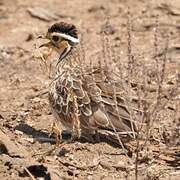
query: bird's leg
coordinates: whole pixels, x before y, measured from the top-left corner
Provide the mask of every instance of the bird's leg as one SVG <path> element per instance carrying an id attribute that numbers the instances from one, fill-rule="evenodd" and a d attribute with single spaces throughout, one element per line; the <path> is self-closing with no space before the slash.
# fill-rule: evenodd
<path id="1" fill-rule="evenodd" d="M 98 131 L 99 130 L 95 130 L 94 135 L 94 139 L 96 142 L 100 142 L 100 135 Z"/>
<path id="2" fill-rule="evenodd" d="M 61 142 L 62 138 L 61 131 L 61 129 L 56 122 L 53 122 L 52 127 L 52 133 L 56 134 L 55 135 L 56 142 L 56 146 L 59 146 Z"/>
<path id="3" fill-rule="evenodd" d="M 80 121 L 79 117 L 79 113 L 77 101 L 77 96 L 72 93 L 73 105 L 73 113 L 72 115 L 73 123 L 72 136 L 72 140 L 79 139 L 80 139 L 81 135 Z"/>
<path id="4" fill-rule="evenodd" d="M 72 136 L 71 140 L 73 141 L 79 139 L 80 139 L 81 135 L 81 130 L 75 122 L 76 122 L 78 121 L 74 121 L 72 132 Z"/>

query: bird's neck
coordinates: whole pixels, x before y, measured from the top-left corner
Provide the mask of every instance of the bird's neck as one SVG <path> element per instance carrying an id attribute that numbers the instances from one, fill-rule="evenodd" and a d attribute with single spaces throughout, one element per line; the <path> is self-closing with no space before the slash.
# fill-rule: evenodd
<path id="1" fill-rule="evenodd" d="M 58 65 L 57 64 L 56 74 L 63 73 L 61 72 L 67 71 L 75 67 L 80 65 L 80 49 L 79 45 L 78 45 L 71 47 L 71 49 L 66 54 L 60 61 Z"/>

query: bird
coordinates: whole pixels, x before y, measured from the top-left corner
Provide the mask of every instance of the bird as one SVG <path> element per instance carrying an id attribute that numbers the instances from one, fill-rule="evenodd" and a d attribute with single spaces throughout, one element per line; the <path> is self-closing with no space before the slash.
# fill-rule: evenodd
<path id="1" fill-rule="evenodd" d="M 47 47 L 58 53 L 58 56 L 55 68 L 55 76 L 49 87 L 48 97 L 51 111 L 55 118 L 54 128 L 56 126 L 56 134 L 58 134 L 61 140 L 61 134 L 63 130 L 71 131 L 72 139 L 77 139 L 81 138 L 82 134 L 95 134 L 100 130 L 104 130 L 112 132 L 136 132 L 136 125 L 133 121 L 124 99 L 122 96 L 122 90 L 119 83 L 115 81 L 111 81 L 110 74 L 108 77 L 106 70 L 103 71 L 103 67 L 98 66 L 96 67 L 86 65 L 82 68 L 82 62 L 79 61 L 78 56 L 80 52 L 80 40 L 77 28 L 72 24 L 64 22 L 60 22 L 54 24 L 48 28 L 47 34 L 43 37 L 49 41 L 43 44 L 38 48 Z"/>

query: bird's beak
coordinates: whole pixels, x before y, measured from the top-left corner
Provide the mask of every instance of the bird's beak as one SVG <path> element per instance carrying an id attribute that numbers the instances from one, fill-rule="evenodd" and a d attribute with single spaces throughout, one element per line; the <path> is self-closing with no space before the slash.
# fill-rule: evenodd
<path id="1" fill-rule="evenodd" d="M 47 41 L 39 46 L 39 48 L 44 47 L 51 47 L 52 45 L 51 41 L 46 37 L 48 36 L 41 35 L 36 38 L 38 39 L 42 39 L 47 40 Z"/>
<path id="2" fill-rule="evenodd" d="M 39 46 L 39 48 L 44 47 L 51 47 L 52 45 L 51 41 L 47 41 L 49 42 L 43 43 L 43 44 Z"/>

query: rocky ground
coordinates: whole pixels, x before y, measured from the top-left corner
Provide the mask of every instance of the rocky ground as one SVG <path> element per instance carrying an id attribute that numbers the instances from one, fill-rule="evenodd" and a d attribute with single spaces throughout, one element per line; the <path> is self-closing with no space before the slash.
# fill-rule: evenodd
<path id="1" fill-rule="evenodd" d="M 101 46 L 100 34 L 103 25 L 107 16 L 110 16 L 111 26 L 110 31 L 112 43 L 116 42 L 121 50 L 122 57 L 124 56 L 127 48 L 127 10 L 129 5 L 131 14 L 131 18 L 133 26 L 132 33 L 132 43 L 133 51 L 139 53 L 144 54 L 146 63 L 152 53 L 153 45 L 153 28 L 155 27 L 156 15 L 159 14 L 159 33 L 160 39 L 159 46 L 165 44 L 166 38 L 166 33 L 169 32 L 169 44 L 167 70 L 167 84 L 174 86 L 180 68 L 178 61 L 180 58 L 180 0 L 152 0 L 148 1 L 144 0 L 110 0 L 93 0 L 89 1 L 79 0 L 41 0 L 37 1 L 25 0 L 0 0 L 0 179 L 33 179 L 50 179 L 54 180 L 59 179 L 91 179 L 95 180 L 102 179 L 135 179 L 135 151 L 132 151 L 129 157 L 125 155 L 123 150 L 114 144 L 107 141 L 101 141 L 96 143 L 92 143 L 85 141 L 65 144 L 55 147 L 53 138 L 49 138 L 49 135 L 53 118 L 49 108 L 46 94 L 44 94 L 49 83 L 47 75 L 40 65 L 39 61 L 33 57 L 33 53 L 38 35 L 45 33 L 50 25 L 55 22 L 61 21 L 70 22 L 77 25 L 78 28 L 83 36 L 87 57 L 100 50 Z M 159 115 L 159 120 L 153 130 L 154 141 L 150 143 L 141 153 L 139 163 L 139 179 L 167 179 L 176 180 L 180 179 L 180 164 L 179 111 L 180 107 L 178 102 L 179 94 L 177 94 L 174 99 L 167 104 L 161 111 Z"/>

